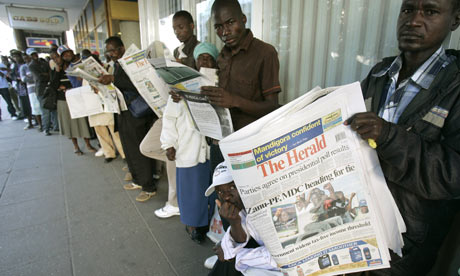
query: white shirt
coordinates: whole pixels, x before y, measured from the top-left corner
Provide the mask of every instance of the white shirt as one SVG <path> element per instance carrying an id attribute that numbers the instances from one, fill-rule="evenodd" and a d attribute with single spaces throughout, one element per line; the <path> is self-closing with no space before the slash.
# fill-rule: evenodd
<path id="1" fill-rule="evenodd" d="M 264 244 L 261 238 L 256 231 L 254 227 L 250 222 L 246 220 L 246 211 L 242 210 L 239 214 L 241 218 L 241 223 L 243 228 L 246 233 L 246 241 L 243 243 L 236 243 L 230 233 L 231 227 L 228 228 L 221 242 L 221 246 L 224 253 L 224 259 L 231 259 L 236 258 L 235 269 L 243 273 L 249 269 L 255 268 L 263 270 L 278 271 L 279 270 L 275 261 Z M 255 248 L 244 248 L 251 237 L 261 246 Z"/>

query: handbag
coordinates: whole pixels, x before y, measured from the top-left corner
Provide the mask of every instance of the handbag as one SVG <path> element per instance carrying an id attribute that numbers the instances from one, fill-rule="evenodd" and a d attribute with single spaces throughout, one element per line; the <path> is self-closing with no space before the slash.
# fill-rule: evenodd
<path id="1" fill-rule="evenodd" d="M 147 116 L 153 114 L 153 110 L 150 107 L 145 101 L 138 93 L 130 91 L 123 91 L 123 95 L 127 104 L 128 109 L 131 113 L 133 117 L 138 118 L 146 117 Z"/>
<path id="2" fill-rule="evenodd" d="M 57 108 L 57 90 L 49 86 L 45 89 L 43 97 L 44 99 L 43 106 L 45 109 L 52 110 L 56 110 Z"/>

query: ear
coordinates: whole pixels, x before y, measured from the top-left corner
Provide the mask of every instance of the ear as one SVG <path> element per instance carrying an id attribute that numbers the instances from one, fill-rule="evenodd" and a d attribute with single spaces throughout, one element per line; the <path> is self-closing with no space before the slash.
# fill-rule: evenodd
<path id="1" fill-rule="evenodd" d="M 195 27 L 194 23 L 190 23 L 190 27 L 193 31 L 195 28 Z"/>
<path id="2" fill-rule="evenodd" d="M 242 17 L 242 21 L 245 25 L 247 22 L 247 18 L 245 14 L 243 14 Z"/>
<path id="3" fill-rule="evenodd" d="M 459 26 L 460 24 L 460 9 L 456 9 L 458 10 L 454 12 L 454 15 L 451 26 L 451 31 L 455 31 Z"/>

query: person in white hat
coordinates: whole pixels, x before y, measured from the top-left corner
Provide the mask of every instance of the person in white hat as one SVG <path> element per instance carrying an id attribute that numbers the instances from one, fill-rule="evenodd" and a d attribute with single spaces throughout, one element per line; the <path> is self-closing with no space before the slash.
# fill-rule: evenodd
<path id="1" fill-rule="evenodd" d="M 223 275 L 223 269 L 227 270 L 234 269 L 241 272 L 244 276 L 253 275 L 279 275 L 283 275 L 278 268 L 273 258 L 264 244 L 261 238 L 250 221 L 246 219 L 247 214 L 243 203 L 236 187 L 229 169 L 225 162 L 221 162 L 216 168 L 213 175 L 213 182 L 206 191 L 204 195 L 209 196 L 215 191 L 217 195 L 216 203 L 219 208 L 219 212 L 220 216 L 228 221 L 230 225 L 225 234 L 221 242 L 215 246 L 214 250 L 218 256 L 218 261 L 209 275 Z M 234 267 L 225 264 L 227 260 L 235 263 Z"/>

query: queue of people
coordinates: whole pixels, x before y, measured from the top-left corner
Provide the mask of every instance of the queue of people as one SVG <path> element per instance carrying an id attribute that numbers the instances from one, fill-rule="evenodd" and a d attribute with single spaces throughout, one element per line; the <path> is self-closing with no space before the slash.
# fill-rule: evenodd
<path id="1" fill-rule="evenodd" d="M 344 123 L 366 140 L 373 139 L 376 143 L 376 149 L 387 184 L 406 223 L 407 231 L 404 235 L 403 257 L 392 253 L 391 268 L 371 271 L 365 275 L 426 275 L 433 266 L 454 216 L 459 209 L 460 126 L 457 119 L 460 115 L 460 64 L 458 51 L 445 49 L 442 45 L 445 38 L 460 25 L 460 3 L 456 0 L 403 0 L 396 30 L 401 55 L 387 58 L 373 67 L 367 78 L 361 84 L 365 100 L 370 103 L 368 112 L 355 114 Z M 282 275 L 258 234 L 246 219 L 245 209 L 219 147 L 219 141 L 201 135 L 195 128 L 184 102 L 179 95 L 171 92 L 163 118 L 159 118 L 149 109 L 142 109 L 137 103 L 143 99 L 118 62 L 125 52 L 125 46 L 119 37 L 113 36 L 105 41 L 105 51 L 111 62 L 112 71 L 98 79 L 101 84 L 114 84 L 121 92 L 129 108 L 120 114 L 91 119 L 107 162 L 114 160 L 116 150 L 125 159 L 133 181 L 123 187 L 127 190 L 141 190 L 136 201 L 145 202 L 155 196 L 157 188 L 156 174 L 156 160 L 166 162 L 168 181 L 168 200 L 163 207 L 155 211 L 155 215 L 163 219 L 178 215 L 185 226 L 185 232 L 196 243 L 204 242 L 214 207 L 216 203 L 226 232 L 222 241 L 215 246 L 216 260 L 209 275 Z M 210 43 L 197 41 L 193 17 L 186 11 L 179 11 L 173 17 L 173 30 L 181 44 L 173 53 L 176 61 L 198 70 L 203 67 L 218 69 L 218 86 L 201 86 L 201 92 L 212 104 L 230 109 L 234 129 L 238 130 L 279 107 L 278 96 L 281 92 L 278 55 L 274 47 L 254 37 L 250 29 L 246 28 L 247 19 L 237 0 L 215 0 L 211 10 L 211 19 L 217 34 L 225 46 L 219 51 Z M 52 49 L 50 64 L 39 58 L 36 51 L 29 49 L 24 53 L 12 53 L 16 68 L 4 62 L 0 65 L 0 92 L 7 103 L 11 116 L 17 117 L 15 105 L 21 105 L 21 116 L 27 118 L 28 124 L 25 129 L 33 128 L 32 118 L 47 135 L 56 128 L 72 140 L 76 155 L 82 155 L 77 138 L 83 138 L 89 151 L 96 152 L 89 141 L 90 135 L 87 119 L 71 119 L 65 99 L 65 91 L 82 85 L 81 80 L 65 75 L 65 69 L 79 64 L 82 58 L 90 56 L 88 51 L 77 57 L 66 45 Z M 330 184 L 297 197 L 296 211 L 307 218 L 305 229 L 319 228 L 323 231 L 335 226 L 326 221 L 331 217 L 340 217 L 340 223 L 346 223 L 363 218 L 368 213 L 367 202 L 363 199 L 356 208 L 351 205 L 355 194 L 345 196 Z M 57 91 L 57 112 L 47 109 L 47 86 Z M 289 220 L 289 215 L 280 210 L 272 218 L 283 227 Z M 16 104 L 10 98 L 8 79 L 14 80 L 19 100 Z"/>

